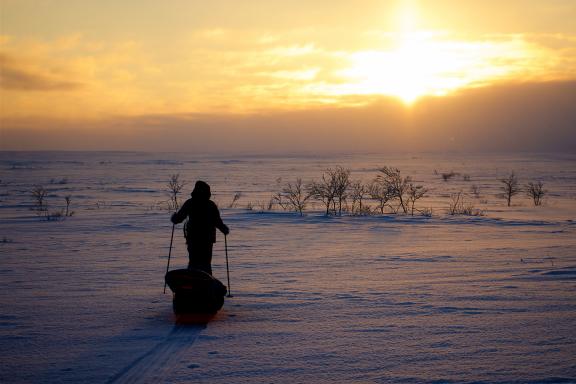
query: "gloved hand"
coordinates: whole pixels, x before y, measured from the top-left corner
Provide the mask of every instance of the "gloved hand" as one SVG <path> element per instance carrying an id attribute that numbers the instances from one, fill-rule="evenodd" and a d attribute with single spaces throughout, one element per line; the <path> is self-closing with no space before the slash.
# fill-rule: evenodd
<path id="1" fill-rule="evenodd" d="M 230 231 L 229 227 L 225 225 L 224 226 L 223 231 L 222 231 L 224 235 L 228 235 Z"/>
<path id="2" fill-rule="evenodd" d="M 176 213 L 174 213 L 171 217 L 171 219 L 170 219 L 173 224 L 177 224 L 176 217 Z"/>

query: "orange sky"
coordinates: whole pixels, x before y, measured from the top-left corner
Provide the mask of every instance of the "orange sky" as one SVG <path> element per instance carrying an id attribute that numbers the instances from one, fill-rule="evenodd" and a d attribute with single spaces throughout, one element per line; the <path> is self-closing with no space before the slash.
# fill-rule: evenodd
<path id="1" fill-rule="evenodd" d="M 314 149 L 359 151 L 385 148 L 392 142 L 408 147 L 419 136 L 418 149 L 447 150 L 445 143 L 473 143 L 482 132 L 511 131 L 522 136 L 522 125 L 544 120 L 545 126 L 527 128 L 526 145 L 514 145 L 515 149 L 538 149 L 539 132 L 549 132 L 560 144 L 574 143 L 574 96 L 576 92 L 576 2 L 569 0 L 452 1 L 448 0 L 348 1 L 185 1 L 56 1 L 0 0 L 0 149 L 124 149 L 218 151 L 249 151 Z M 478 98 L 497 104 L 498 108 L 475 104 Z M 539 84 L 544 87 L 547 98 L 538 100 Z M 504 114 L 502 110 L 525 110 L 527 114 Z M 321 139 L 332 132 L 341 139 Z M 456 150 L 475 146 L 454 144 Z M 304 134 L 308 139 L 293 139 Z"/>

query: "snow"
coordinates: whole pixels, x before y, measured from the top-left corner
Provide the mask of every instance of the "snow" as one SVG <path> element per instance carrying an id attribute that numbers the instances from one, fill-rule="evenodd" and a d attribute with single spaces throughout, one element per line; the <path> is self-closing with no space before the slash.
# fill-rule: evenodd
<path id="1" fill-rule="evenodd" d="M 483 156 L 455 154 L 311 156 L 237 156 L 232 158 L 152 153 L 4 152 L 0 154 L 0 382 L 7 383 L 49 382 L 54 383 L 104 382 L 119 383 L 308 383 L 331 382 L 378 383 L 401 382 L 509 383 L 576 382 L 576 155 L 524 154 Z M 209 182 L 231 232 L 228 238 L 232 295 L 218 314 L 207 324 L 188 323 L 172 315 L 171 294 L 162 294 L 171 227 L 168 213 L 159 202 L 167 200 L 165 184 L 174 172 L 189 182 L 187 192 L 197 178 Z M 307 181 L 320 176 L 323 169 L 339 164 L 351 168 L 353 178 L 369 180 L 380 166 L 393 165 L 430 189 L 430 195 L 417 205 L 434 209 L 433 217 L 393 215 L 325 217 L 320 206 L 311 207 L 302 218 L 293 212 L 246 210 L 247 202 L 264 205 L 281 183 L 300 177 Z M 544 206 L 534 207 L 524 195 L 515 196 L 511 208 L 498 195 L 499 179 L 514 169 L 522 183 L 540 179 L 549 191 Z M 58 221 L 41 220 L 31 209 L 30 189 L 40 183 L 49 190 L 48 203 L 51 210 L 63 207 L 63 196 L 71 194 L 74 215 Z M 450 216 L 446 214 L 450 193 L 461 190 L 468 193 L 471 183 L 479 186 L 481 197 L 466 196 L 484 216 Z M 220 235 L 214 251 L 214 275 L 226 283 L 223 241 Z M 178 229 L 171 267 L 182 268 L 188 263 L 181 233 Z M 458 177 L 445 183 L 433 170 L 470 175 L 471 182 Z M 236 192 L 243 193 L 235 209 L 227 208 Z"/>

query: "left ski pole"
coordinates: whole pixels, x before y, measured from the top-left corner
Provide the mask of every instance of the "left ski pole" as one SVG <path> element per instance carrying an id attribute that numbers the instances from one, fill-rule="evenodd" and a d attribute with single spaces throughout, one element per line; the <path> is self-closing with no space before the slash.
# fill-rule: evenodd
<path id="1" fill-rule="evenodd" d="M 169 269 L 171 254 L 172 247 L 173 243 L 173 239 L 175 227 L 175 224 L 173 224 L 172 228 L 170 244 L 169 248 L 169 252 L 165 277 L 169 270 Z M 165 295 L 166 291 L 166 276 L 165 278 L 164 290 L 163 292 Z"/>

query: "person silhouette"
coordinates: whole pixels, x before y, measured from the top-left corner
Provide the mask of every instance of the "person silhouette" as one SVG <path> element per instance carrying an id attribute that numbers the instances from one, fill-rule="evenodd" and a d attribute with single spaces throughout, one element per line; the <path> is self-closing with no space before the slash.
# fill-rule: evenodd
<path id="1" fill-rule="evenodd" d="M 225 235 L 229 234 L 229 229 L 222 221 L 219 210 L 216 204 L 210 200 L 211 195 L 210 186 L 205 182 L 200 180 L 196 182 L 190 198 L 182 205 L 179 211 L 173 214 L 171 218 L 172 223 L 177 224 L 189 218 L 185 228 L 185 234 L 189 256 L 189 269 L 197 269 L 202 270 L 212 275 L 212 270 L 211 266 L 213 245 L 216 240 L 216 227 Z"/>

